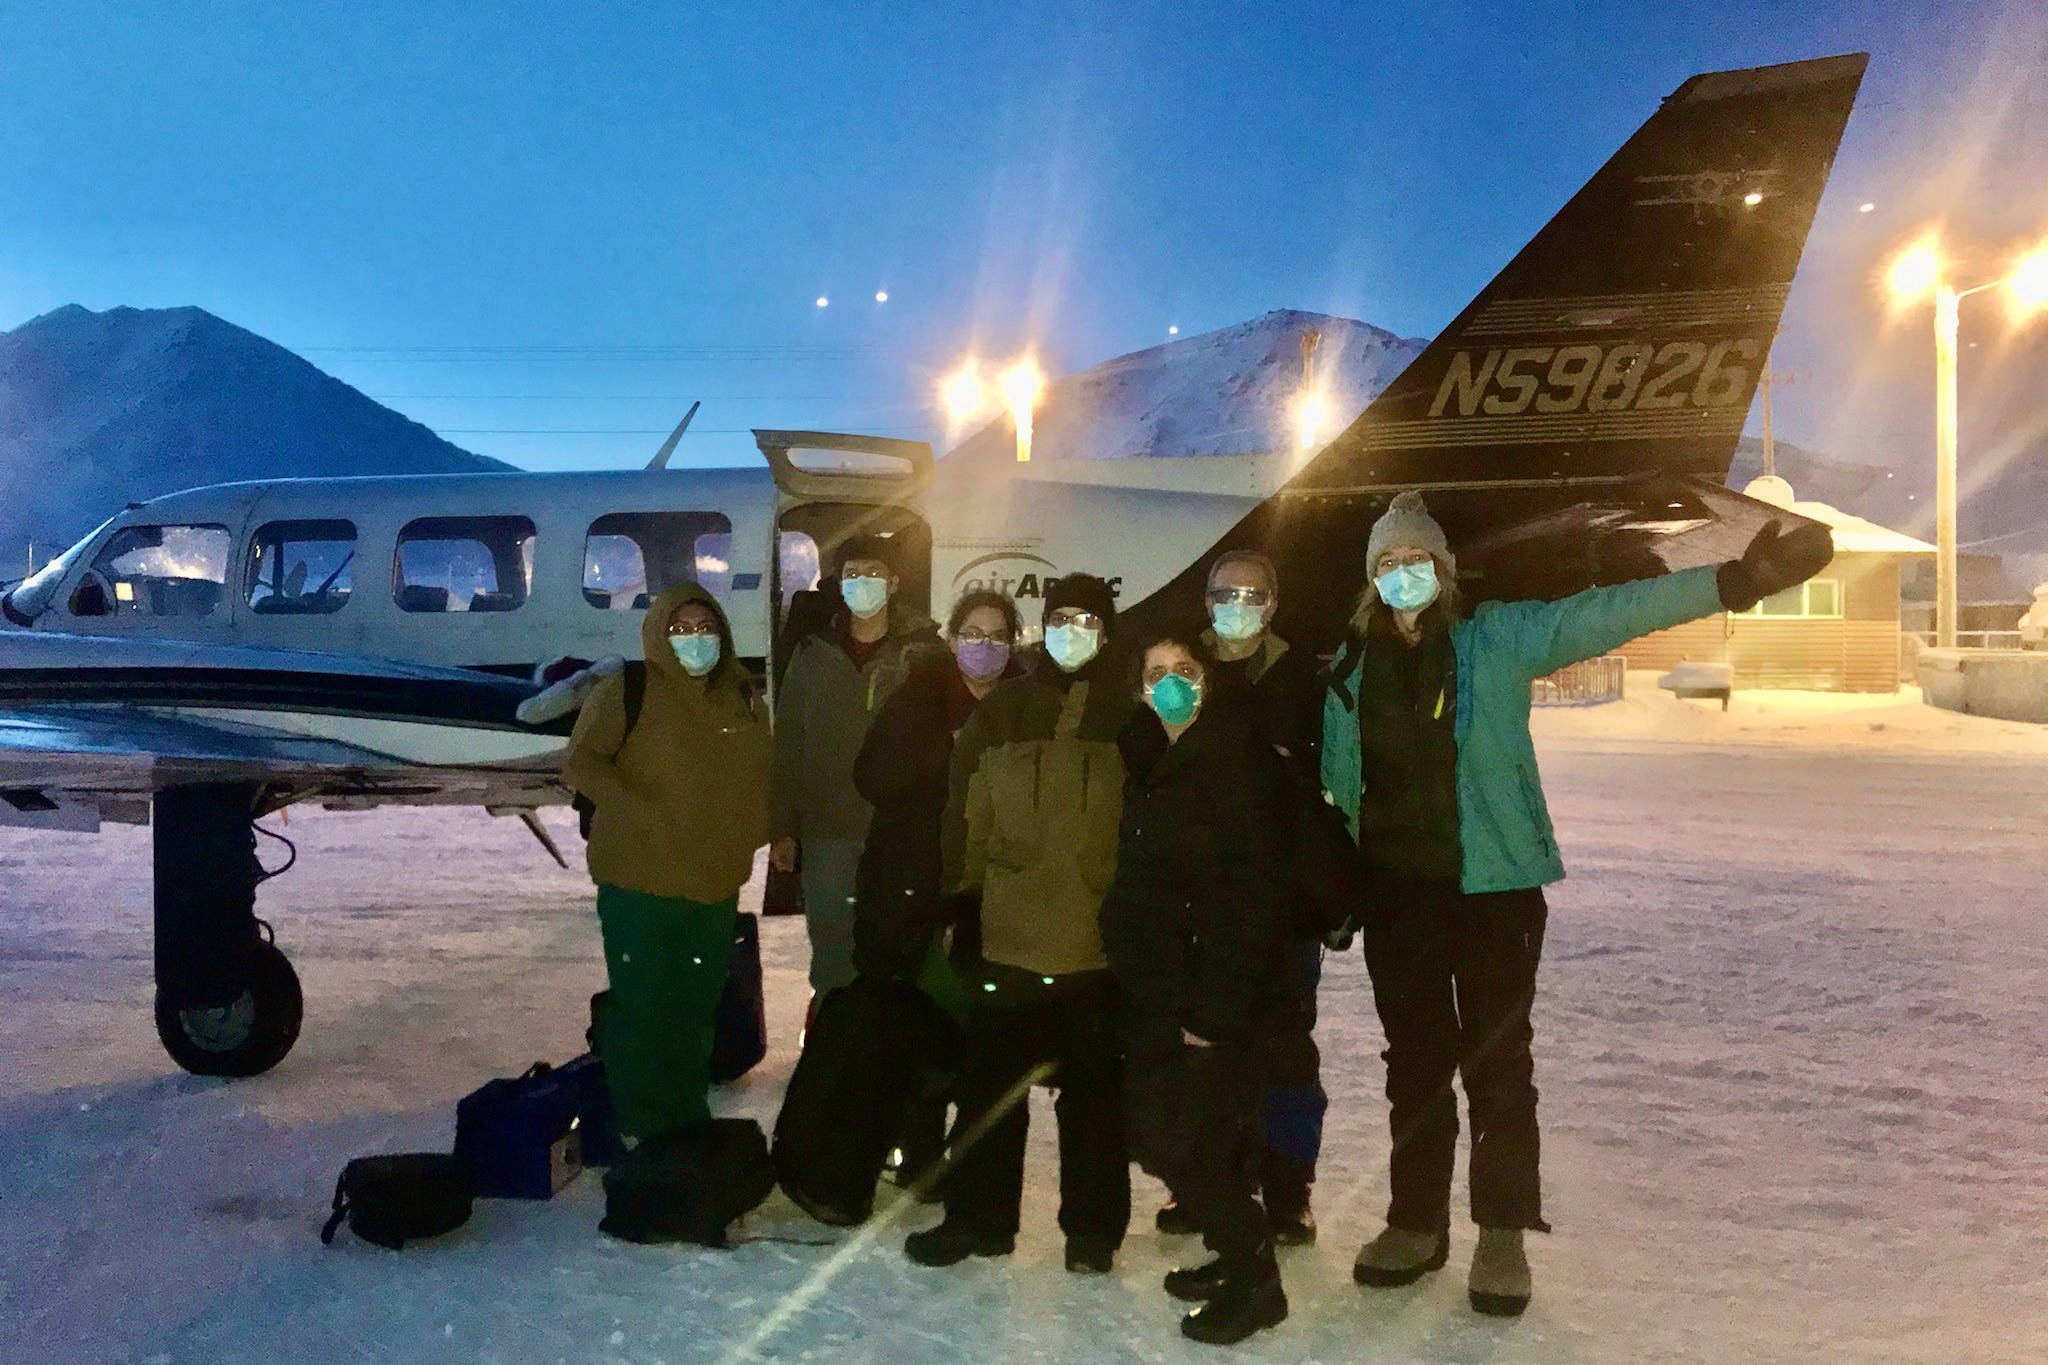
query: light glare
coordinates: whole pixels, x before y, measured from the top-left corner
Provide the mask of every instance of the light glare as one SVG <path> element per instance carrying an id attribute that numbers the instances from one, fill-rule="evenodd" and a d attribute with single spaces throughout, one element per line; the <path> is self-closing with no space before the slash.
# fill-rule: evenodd
<path id="1" fill-rule="evenodd" d="M 2044 243 L 2019 261 L 2006 283 L 2013 301 L 2022 316 L 2048 306 L 2048 241 Z"/>
<path id="2" fill-rule="evenodd" d="M 1032 413 L 1043 392 L 1044 378 L 1033 358 L 1027 355 L 1002 374 L 999 381 L 1004 403 L 1010 411 L 1016 429 L 1017 458 L 1019 462 L 1029 462 L 1032 440 Z"/>
<path id="3" fill-rule="evenodd" d="M 941 398 L 947 413 L 949 423 L 956 431 L 983 414 L 988 406 L 987 388 L 978 372 L 978 362 L 970 357 L 941 382 Z"/>
<path id="4" fill-rule="evenodd" d="M 885 290 L 878 290 L 874 296 L 875 302 L 880 303 L 886 303 L 889 299 L 889 293 Z"/>
<path id="5" fill-rule="evenodd" d="M 1320 445 L 1327 436 L 1332 426 L 1333 414 L 1330 403 L 1324 394 L 1311 390 L 1302 390 L 1294 401 L 1294 419 L 1296 452 L 1306 452 Z"/>
<path id="6" fill-rule="evenodd" d="M 822 295 L 816 298 L 815 305 L 818 309 L 823 309 L 829 306 L 829 297 Z"/>
<path id="7" fill-rule="evenodd" d="M 1932 291 L 1940 280 L 1940 261 L 1932 241 L 1922 241 L 1906 249 L 1894 260 L 1887 274 L 1887 285 L 1895 301 L 1902 303 L 1914 300 Z"/>

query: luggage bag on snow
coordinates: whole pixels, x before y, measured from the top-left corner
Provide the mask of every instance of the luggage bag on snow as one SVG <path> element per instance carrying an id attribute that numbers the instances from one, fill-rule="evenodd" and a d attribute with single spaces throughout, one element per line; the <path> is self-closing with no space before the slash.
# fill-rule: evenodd
<path id="1" fill-rule="evenodd" d="M 739 912 L 736 923 L 735 938 L 726 981 L 717 1009 L 710 1073 L 713 1083 L 726 1084 L 746 1074 L 766 1056 L 767 1040 L 758 918 L 750 912 Z"/>
<path id="2" fill-rule="evenodd" d="M 765 1201 L 776 1185 L 765 1136 L 752 1119 L 712 1119 L 707 1126 L 685 1133 L 663 1135 L 641 1142 L 604 1176 L 607 1209 L 599 1230 L 621 1240 L 646 1244 L 689 1242 L 717 1248 L 727 1247 L 727 1226 Z"/>
<path id="3" fill-rule="evenodd" d="M 932 1070 L 942 1062 L 952 1023 L 924 993 L 907 983 L 859 979 L 822 997 L 775 1124 L 773 1155 L 776 1176 L 786 1194 L 816 1220 L 834 1226 L 858 1224 L 870 1216 L 878 1179 Z"/>
<path id="4" fill-rule="evenodd" d="M 586 1068 L 553 1069 L 539 1061 L 520 1077 L 493 1079 L 458 1102 L 455 1156 L 468 1173 L 472 1192 L 480 1197 L 548 1199 L 581 1172 L 583 1162 L 580 1118 L 590 1074 Z"/>
<path id="5" fill-rule="evenodd" d="M 349 1161 L 338 1178 L 330 1218 L 321 1231 L 321 1242 L 331 1245 L 338 1227 L 346 1220 L 352 1232 L 363 1240 L 391 1250 L 401 1250 L 406 1242 L 442 1235 L 466 1223 L 473 1205 L 466 1169 L 455 1157 L 441 1153 L 410 1153 L 355 1158 Z"/>

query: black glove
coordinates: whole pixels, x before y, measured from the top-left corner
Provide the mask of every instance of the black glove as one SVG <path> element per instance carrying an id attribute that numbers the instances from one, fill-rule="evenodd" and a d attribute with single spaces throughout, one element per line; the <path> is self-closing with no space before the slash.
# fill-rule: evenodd
<path id="1" fill-rule="evenodd" d="M 1827 565 L 1835 553 L 1829 528 L 1817 523 L 1807 523 L 1781 536 L 1779 521 L 1773 520 L 1758 532 L 1740 559 L 1725 562 L 1717 572 L 1717 587 L 1721 603 L 1728 611 L 1745 612 L 1767 597 L 1807 581 Z"/>

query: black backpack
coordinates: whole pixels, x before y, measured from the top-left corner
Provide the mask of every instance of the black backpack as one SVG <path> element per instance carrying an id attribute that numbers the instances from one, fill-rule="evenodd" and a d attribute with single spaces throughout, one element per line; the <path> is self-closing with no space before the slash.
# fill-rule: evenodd
<path id="1" fill-rule="evenodd" d="M 759 1125 L 751 1119 L 715 1119 L 695 1130 L 646 1139 L 605 1174 L 606 1211 L 599 1230 L 624 1241 L 647 1244 L 686 1242 L 717 1248 L 728 1247 L 728 1224 L 759 1206 L 774 1189 L 775 1177 L 766 1139 Z"/>
<path id="2" fill-rule="evenodd" d="M 625 724 L 620 743 L 620 752 L 633 732 L 643 709 L 648 668 L 643 660 L 626 661 L 622 674 Z M 579 834 L 588 842 L 596 807 L 591 799 L 579 792 L 573 795 L 571 806 L 577 814 Z"/>
<path id="3" fill-rule="evenodd" d="M 472 1196 L 467 1170 L 454 1156 L 436 1152 L 357 1157 L 346 1164 L 337 1182 L 331 1216 L 321 1231 L 322 1242 L 331 1245 L 338 1227 L 345 1219 L 354 1233 L 367 1242 L 399 1251 L 407 1241 L 438 1236 L 461 1226 L 471 1216 Z"/>

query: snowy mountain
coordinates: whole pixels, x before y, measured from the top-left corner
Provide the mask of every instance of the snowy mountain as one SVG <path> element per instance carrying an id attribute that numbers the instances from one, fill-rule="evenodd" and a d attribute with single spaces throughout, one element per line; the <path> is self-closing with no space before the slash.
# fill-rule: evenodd
<path id="1" fill-rule="evenodd" d="M 1425 341 L 1404 338 L 1357 320 L 1297 310 L 1276 310 L 1249 321 L 1118 357 L 1051 382 L 1034 418 L 1033 459 L 1096 459 L 1138 455 L 1185 456 L 1257 453 L 1289 448 L 1293 439 L 1292 403 L 1303 381 L 1301 338 L 1306 329 L 1321 333 L 1313 361 L 1318 384 L 1328 395 L 1334 432 L 1355 417 L 1423 348 Z M 998 418 L 961 443 L 948 458 L 997 458 L 1015 453 L 1009 422 Z"/>
<path id="2" fill-rule="evenodd" d="M 462 450 L 283 348 L 198 308 L 90 310 L 71 304 L 0 335 L 0 580 L 21 574 L 29 538 L 42 560 L 129 502 L 201 484 L 260 477 L 498 470 L 511 466 Z"/>

